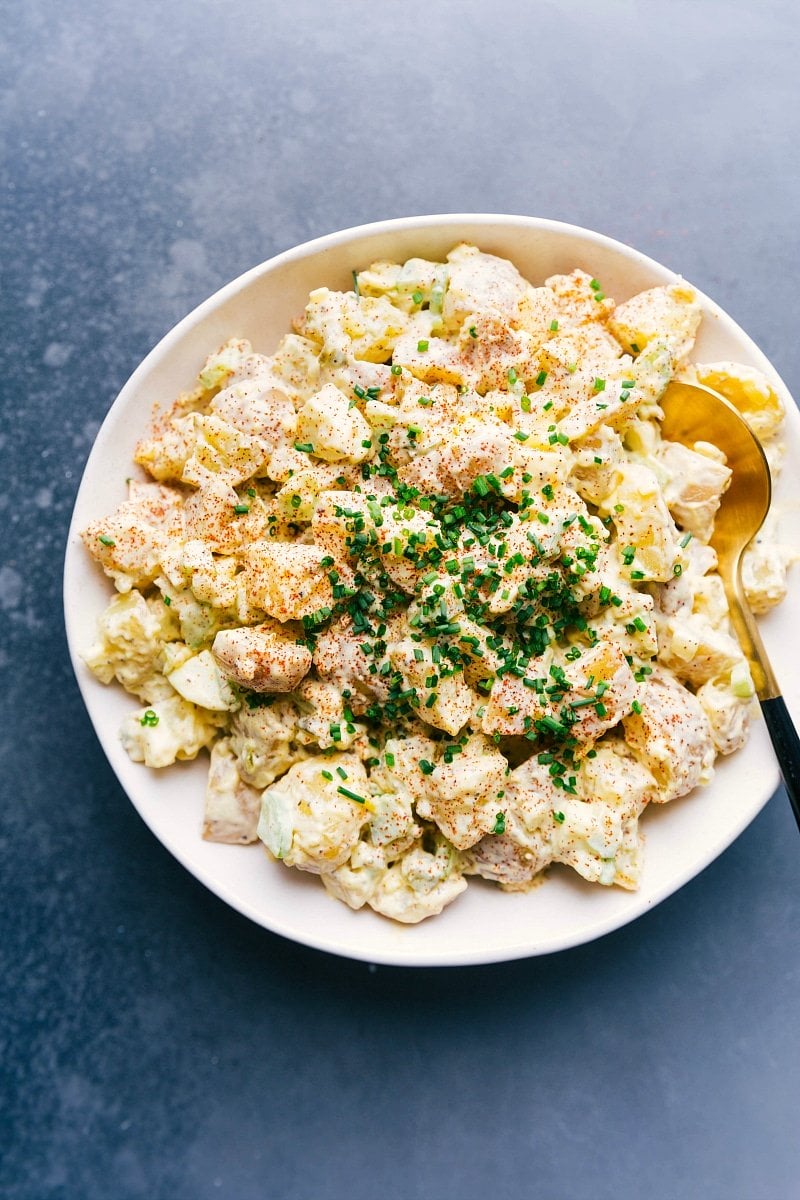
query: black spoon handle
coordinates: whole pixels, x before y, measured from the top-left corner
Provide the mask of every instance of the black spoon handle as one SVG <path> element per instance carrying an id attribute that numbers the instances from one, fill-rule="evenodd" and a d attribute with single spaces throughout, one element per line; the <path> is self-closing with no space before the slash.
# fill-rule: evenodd
<path id="1" fill-rule="evenodd" d="M 798 828 L 800 830 L 800 737 L 791 719 L 782 696 L 760 701 L 761 707 Z"/>

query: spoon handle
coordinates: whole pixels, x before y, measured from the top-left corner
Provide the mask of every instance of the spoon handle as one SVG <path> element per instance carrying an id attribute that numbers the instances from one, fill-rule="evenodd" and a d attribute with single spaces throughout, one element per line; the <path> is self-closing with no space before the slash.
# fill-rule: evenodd
<path id="1" fill-rule="evenodd" d="M 800 738 L 789 714 L 782 696 L 778 696 L 760 701 L 761 707 L 798 828 L 800 830 Z"/>
<path id="2" fill-rule="evenodd" d="M 757 695 L 797 825 L 800 831 L 800 738 L 790 716 L 761 639 L 755 618 L 744 596 L 739 555 L 734 562 L 721 556 L 723 579 L 729 604 L 731 621 L 741 646 L 747 657 Z"/>

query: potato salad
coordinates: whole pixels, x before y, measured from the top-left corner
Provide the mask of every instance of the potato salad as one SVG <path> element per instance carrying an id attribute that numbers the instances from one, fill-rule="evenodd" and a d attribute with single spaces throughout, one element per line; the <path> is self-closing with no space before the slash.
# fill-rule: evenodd
<path id="1" fill-rule="evenodd" d="M 215 842 L 262 843 L 273 863 L 318 876 L 333 898 L 408 924 L 438 914 L 478 876 L 512 892 L 533 888 L 551 864 L 563 864 L 594 884 L 636 889 L 642 868 L 641 813 L 709 782 L 717 755 L 735 752 L 746 741 L 754 691 L 747 662 L 732 634 L 710 537 L 730 472 L 717 446 L 672 444 L 661 437 L 659 398 L 673 377 L 708 383 L 740 408 L 779 467 L 782 404 L 767 380 L 750 366 L 692 361 L 701 305 L 684 282 L 655 287 L 618 303 L 582 268 L 532 284 L 510 262 L 462 243 L 442 261 L 377 262 L 355 273 L 349 291 L 318 288 L 272 354 L 234 337 L 208 357 L 195 387 L 159 412 L 134 454 L 141 471 L 123 504 L 82 531 L 85 545 L 117 588 L 84 658 L 102 682 L 119 682 L 136 700 L 119 733 L 130 758 L 157 770 L 207 751 L 209 766 L 202 834 Z M 788 557 L 766 541 L 750 551 L 744 573 L 750 602 L 760 613 L 783 598 Z"/>

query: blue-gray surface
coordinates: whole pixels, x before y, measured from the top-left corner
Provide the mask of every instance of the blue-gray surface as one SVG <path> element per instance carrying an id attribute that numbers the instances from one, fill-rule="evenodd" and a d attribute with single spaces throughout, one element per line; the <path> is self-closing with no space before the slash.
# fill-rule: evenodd
<path id="1" fill-rule="evenodd" d="M 362 2 L 214 0 L 6 0 L 2 29 L 2 106 L 3 550 L 1 566 L 3 729 L 2 1122 L 0 1192 L 13 1200 L 140 1198 L 498 1197 L 783 1200 L 800 1195 L 800 903 L 800 844 L 782 793 L 719 862 L 645 919 L 599 943 L 546 959 L 460 971 L 373 969 L 294 946 L 253 926 L 204 890 L 153 839 L 120 791 L 88 725 L 67 660 L 60 608 L 60 573 L 67 521 L 94 432 L 128 373 L 175 320 L 239 271 L 313 234 L 384 216 L 443 211 L 505 211 L 553 216 L 597 228 L 652 253 L 717 298 L 750 331 L 788 381 L 798 377 L 797 300 L 799 95 L 794 0 L 754 4 L 671 0 Z"/>

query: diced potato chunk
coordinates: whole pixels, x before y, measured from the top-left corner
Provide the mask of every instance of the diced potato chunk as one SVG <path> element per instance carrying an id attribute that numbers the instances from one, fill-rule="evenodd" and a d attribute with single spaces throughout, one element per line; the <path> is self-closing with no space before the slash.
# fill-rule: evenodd
<path id="1" fill-rule="evenodd" d="M 730 482 L 732 472 L 726 465 L 710 455 L 699 453 L 681 444 L 667 442 L 659 449 L 658 460 L 669 473 L 669 477 L 663 488 L 664 497 L 670 511 L 680 526 L 706 542 L 711 536 L 715 517 L 720 505 L 721 499 Z"/>
<path id="2" fill-rule="evenodd" d="M 694 292 L 688 285 L 681 283 L 652 288 L 642 292 L 616 307 L 608 322 L 608 327 L 628 353 L 639 354 L 653 340 L 666 341 L 677 360 L 684 358 L 692 348 L 702 315 L 701 309 Z"/>
<path id="3" fill-rule="evenodd" d="M 304 332 L 315 341 L 321 342 L 326 351 L 338 351 L 359 360 L 381 363 L 390 357 L 396 339 L 407 323 L 407 317 L 382 297 L 358 296 L 351 292 L 347 293 L 331 291 L 325 287 L 311 292 L 302 327 Z"/>
<path id="4" fill-rule="evenodd" d="M 462 751 L 449 762 L 442 758 L 429 776 L 430 789 L 427 799 L 418 801 L 417 810 L 421 816 L 433 819 L 455 847 L 465 849 L 473 845 L 494 828 L 498 811 L 502 807 L 498 793 L 503 790 L 508 768 L 506 759 L 487 738 L 477 734 L 469 738 Z"/>
<path id="5" fill-rule="evenodd" d="M 442 841 L 433 855 L 420 847 L 414 847 L 383 874 L 367 902 L 377 912 L 405 924 L 413 924 L 433 915 L 437 915 L 466 889 L 467 884 L 456 867 L 452 850 Z"/>
<path id="6" fill-rule="evenodd" d="M 222 739 L 214 744 L 211 750 L 209 774 L 204 807 L 203 837 L 210 841 L 233 844 L 247 844 L 257 840 L 257 826 L 261 804 L 260 792 L 243 781 L 237 768 L 237 759 L 231 748 L 230 739 Z"/>
<path id="7" fill-rule="evenodd" d="M 441 666 L 437 668 L 429 654 L 423 654 L 418 645 L 410 639 L 405 639 L 390 648 L 389 657 L 393 667 L 402 673 L 404 687 L 414 689 L 421 701 L 418 711 L 421 720 L 452 735 L 456 735 L 467 722 L 475 705 L 476 698 L 461 674 L 441 674 Z"/>
<path id="8" fill-rule="evenodd" d="M 185 699 L 208 710 L 221 712 L 234 710 L 239 707 L 239 702 L 209 650 L 205 650 L 187 659 L 178 667 L 167 675 L 170 684 Z"/>
<path id="9" fill-rule="evenodd" d="M 530 665 L 527 685 L 524 679 L 507 673 L 495 682 L 482 719 L 482 728 L 488 734 L 519 736 L 534 730 L 547 734 L 547 723 L 555 721 L 559 727 L 553 731 L 570 736 L 585 744 L 590 744 L 619 722 L 629 710 L 637 694 L 637 686 L 622 650 L 615 643 L 607 642 L 583 653 L 581 658 L 560 673 L 544 659 Z M 546 688 L 552 688 L 555 677 L 563 680 L 563 691 L 557 703 L 548 696 Z M 572 724 L 564 725 L 560 709 L 573 707 Z M 536 682 L 540 687 L 531 687 L 530 682 Z"/>
<path id="10" fill-rule="evenodd" d="M 250 603 L 280 621 L 299 620 L 332 605 L 332 586 L 321 564 L 326 552 L 317 546 L 260 540 L 251 545 L 245 567 L 245 588 Z"/>
<path id="11" fill-rule="evenodd" d="M 240 484 L 258 472 L 269 458 L 270 448 L 261 439 L 242 432 L 214 414 L 206 415 L 191 414 L 173 423 L 182 428 L 192 439 L 191 451 L 183 467 L 181 478 L 183 482 L 199 486 L 215 475 L 225 478 L 233 486 Z"/>
<path id="12" fill-rule="evenodd" d="M 99 620 L 96 640 L 84 656 L 87 665 L 103 683 L 110 683 L 114 677 L 130 692 L 146 703 L 172 693 L 161 674 L 165 649 L 178 638 L 178 629 L 173 612 L 158 598 L 145 599 L 136 589 L 125 594 L 115 596 Z"/>
<path id="13" fill-rule="evenodd" d="M 176 695 L 153 703 L 151 707 L 134 712 L 124 720 L 120 729 L 120 740 L 132 760 L 153 768 L 161 768 L 171 765 L 177 760 L 194 759 L 201 749 L 213 742 L 223 721 L 219 714 L 197 706 Z"/>
<path id="14" fill-rule="evenodd" d="M 294 691 L 311 667 L 312 653 L 304 644 L 298 644 L 299 629 L 286 631 L 276 620 L 255 626 L 221 631 L 216 635 L 212 648 L 213 657 L 225 675 L 241 687 L 264 693 L 282 693 Z"/>
<path id="15" fill-rule="evenodd" d="M 709 782 L 713 774 L 714 747 L 710 722 L 699 700 L 667 672 L 655 670 L 644 689 L 639 711 L 624 718 L 625 740 L 640 760 L 652 773 L 658 786 L 651 797 L 654 802 L 664 803 L 688 793 L 697 785 Z"/>
<path id="16" fill-rule="evenodd" d="M 727 681 L 735 665 L 743 661 L 742 651 L 737 641 L 725 629 L 714 629 L 701 615 L 689 614 L 675 617 L 668 617 L 660 623 L 659 636 L 659 661 L 669 668 L 682 681 L 693 687 L 698 687 L 709 680 L 724 677 Z"/>
<path id="17" fill-rule="evenodd" d="M 448 253 L 449 273 L 449 284 L 444 298 L 443 313 L 448 328 L 457 329 L 469 315 L 492 310 L 501 315 L 506 322 L 515 323 L 519 315 L 520 306 L 528 293 L 529 285 L 510 261 L 480 251 L 473 245 L 461 244 Z"/>
<path id="18" fill-rule="evenodd" d="M 635 547 L 635 569 L 642 572 L 645 579 L 665 582 L 672 578 L 674 565 L 679 555 L 679 535 L 662 495 L 658 479 L 651 469 L 633 462 L 616 467 L 612 489 L 601 501 L 599 507 L 601 517 L 610 516 L 614 523 L 620 545 Z"/>
<path id="19" fill-rule="evenodd" d="M 355 755 L 341 754 L 324 758 L 316 758 L 294 765 L 282 779 L 271 785 L 264 792 L 257 834 L 274 856 L 299 869 L 317 874 L 333 870 L 347 862 L 359 839 L 360 830 L 370 816 L 366 806 L 367 778 L 364 768 Z"/>
<path id="20" fill-rule="evenodd" d="M 369 456 L 371 447 L 362 443 L 370 442 L 371 428 L 361 414 L 334 384 L 326 384 L 322 389 L 306 401 L 297 416 L 297 439 L 299 444 L 312 446 L 314 455 L 330 462 L 347 461 L 357 463 Z"/>

